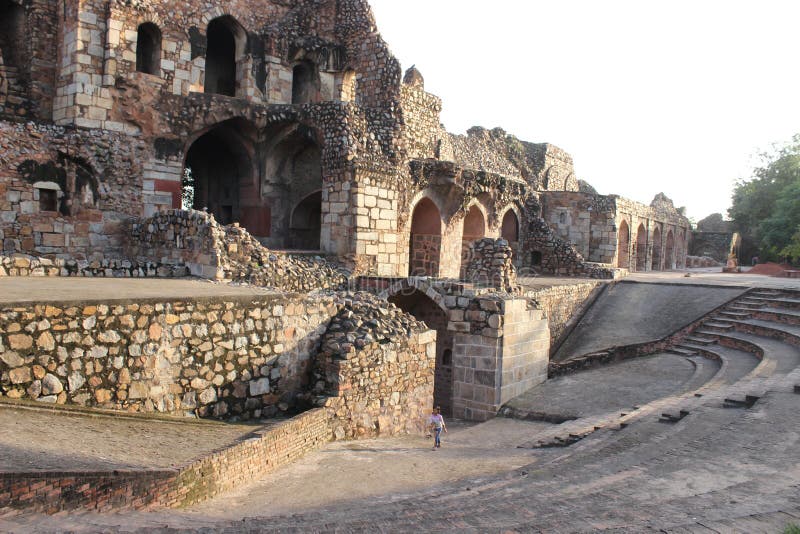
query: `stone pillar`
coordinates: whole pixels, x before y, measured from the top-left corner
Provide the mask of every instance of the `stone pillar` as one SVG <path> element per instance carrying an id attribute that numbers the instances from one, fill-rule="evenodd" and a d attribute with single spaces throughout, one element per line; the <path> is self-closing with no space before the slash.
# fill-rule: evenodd
<path id="1" fill-rule="evenodd" d="M 503 404 L 534 386 L 546 380 L 549 360 L 550 337 L 548 323 L 541 310 L 529 309 L 528 299 L 508 297 L 502 300 L 492 299 L 479 299 L 480 310 L 467 311 L 467 315 L 472 319 L 469 331 L 456 333 L 454 341 L 453 368 L 453 417 L 479 421 L 487 420 L 495 416 Z"/>

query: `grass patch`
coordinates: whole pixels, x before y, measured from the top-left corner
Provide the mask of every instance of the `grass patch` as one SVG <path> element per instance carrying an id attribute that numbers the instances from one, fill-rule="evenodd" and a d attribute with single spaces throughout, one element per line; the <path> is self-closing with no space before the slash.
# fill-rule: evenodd
<path id="1" fill-rule="evenodd" d="M 783 532 L 783 534 L 800 534 L 800 526 L 799 526 L 795 524 L 789 524 L 791 525 L 787 526 Z"/>

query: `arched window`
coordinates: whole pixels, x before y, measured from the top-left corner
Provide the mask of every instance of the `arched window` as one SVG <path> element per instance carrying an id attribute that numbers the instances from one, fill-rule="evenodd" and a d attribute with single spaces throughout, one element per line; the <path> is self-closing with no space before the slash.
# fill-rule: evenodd
<path id="1" fill-rule="evenodd" d="M 503 217 L 501 227 L 501 237 L 510 243 L 516 243 L 519 239 L 519 222 L 514 210 L 509 209 Z"/>
<path id="2" fill-rule="evenodd" d="M 161 33 L 158 27 L 152 23 L 143 23 L 138 28 L 137 36 L 136 59 L 136 71 L 152 75 L 160 76 L 161 52 Z"/>
<path id="3" fill-rule="evenodd" d="M 319 87 L 317 70 L 314 64 L 308 61 L 304 61 L 295 66 L 293 70 L 292 100 L 292 104 L 304 104 L 316 102 L 318 98 Z"/>
<path id="4" fill-rule="evenodd" d="M 434 202 L 427 198 L 423 198 L 417 205 L 413 211 L 411 228 L 409 272 L 410 276 L 424 276 L 435 277 L 439 275 L 442 224 L 440 213 Z"/>
<path id="5" fill-rule="evenodd" d="M 207 44 L 205 83 L 204 88 L 206 93 L 210 93 L 231 96 L 236 96 L 237 61 L 243 57 L 247 42 L 246 33 L 236 20 L 229 16 L 224 16 L 212 20 L 209 24 L 207 34 Z"/>

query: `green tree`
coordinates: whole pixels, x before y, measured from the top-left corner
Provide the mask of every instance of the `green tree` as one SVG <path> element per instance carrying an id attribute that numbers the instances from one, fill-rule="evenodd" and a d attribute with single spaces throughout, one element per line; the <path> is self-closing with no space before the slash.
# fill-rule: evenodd
<path id="1" fill-rule="evenodd" d="M 764 164 L 754 170 L 752 179 L 739 181 L 736 185 L 729 214 L 736 230 L 742 234 L 745 243 L 753 245 L 764 259 L 776 260 L 780 258 L 784 249 L 789 246 L 800 223 L 800 135 L 796 135 L 792 142 L 779 149 L 773 154 L 764 156 Z"/>

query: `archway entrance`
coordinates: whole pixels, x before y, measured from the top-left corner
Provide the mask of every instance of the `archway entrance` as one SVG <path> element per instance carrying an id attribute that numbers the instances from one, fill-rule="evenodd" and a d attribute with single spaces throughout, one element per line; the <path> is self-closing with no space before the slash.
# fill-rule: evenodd
<path id="1" fill-rule="evenodd" d="M 417 289 L 410 288 L 387 299 L 417 319 L 425 322 L 428 327 L 437 331 L 435 376 L 434 389 L 434 406 L 440 406 L 444 414 L 448 416 L 452 415 L 453 383 L 453 334 L 447 330 L 448 318 L 447 313 L 425 294 Z"/>
<path id="2" fill-rule="evenodd" d="M 653 240 L 652 268 L 653 271 L 658 271 L 662 270 L 661 259 L 662 261 L 662 234 L 660 228 L 657 226 L 654 231 Z"/>
<path id="3" fill-rule="evenodd" d="M 647 269 L 647 231 L 644 224 L 640 224 L 637 231 L 636 248 L 636 272 L 645 272 Z"/>
<path id="4" fill-rule="evenodd" d="M 207 32 L 207 46 L 204 92 L 229 96 L 236 96 L 237 60 L 242 56 L 246 43 L 246 34 L 243 29 L 233 17 L 225 16 L 212 20 L 209 24 Z"/>
<path id="5" fill-rule="evenodd" d="M 472 243 L 485 237 L 486 227 L 485 219 L 480 209 L 476 205 L 472 205 L 469 209 L 463 223 L 461 266 L 460 278 L 464 279 L 466 274 L 466 270 L 471 258 L 471 247 Z"/>
<path id="6" fill-rule="evenodd" d="M 626 220 L 621 222 L 618 232 L 618 256 L 617 267 L 624 269 L 630 269 L 630 229 Z"/>
<path id="7" fill-rule="evenodd" d="M 675 245 L 674 234 L 672 230 L 669 230 L 667 235 L 666 246 L 666 261 L 665 270 L 674 270 L 676 267 L 676 262 Z"/>
<path id="8" fill-rule="evenodd" d="M 313 250 L 315 251 L 320 249 L 321 217 L 322 191 L 318 191 L 309 195 L 300 202 L 292 212 L 290 225 L 289 248 L 300 250 Z"/>
<path id="9" fill-rule="evenodd" d="M 441 217 L 438 208 L 429 198 L 423 198 L 417 205 L 413 211 L 411 228 L 410 243 L 409 276 L 422 276 L 437 277 L 439 273 L 439 266 L 441 251 Z"/>
<path id="10" fill-rule="evenodd" d="M 271 127 L 264 133 L 263 188 L 270 207 L 271 230 L 269 239 L 264 241 L 267 246 L 278 249 L 309 250 L 321 250 L 321 240 L 323 188 L 322 153 L 315 130 L 302 124 L 292 123 L 282 123 Z"/>
<path id="11" fill-rule="evenodd" d="M 512 260 L 515 266 L 520 267 L 519 240 L 519 221 L 517 215 L 513 210 L 509 209 L 503 217 L 501 225 L 501 237 L 507 241 L 512 250 Z"/>
<path id="12" fill-rule="evenodd" d="M 184 204 L 198 210 L 205 209 L 213 215 L 220 224 L 227 225 L 241 220 L 242 212 L 242 199 L 251 200 L 248 196 L 257 196 L 252 190 L 253 166 L 250 155 L 252 148 L 249 141 L 240 136 L 247 126 L 239 121 L 228 121 L 213 129 L 196 140 L 191 146 L 187 154 L 185 165 Z M 263 228 L 247 227 L 248 231 L 257 236 L 263 235 Z"/>

